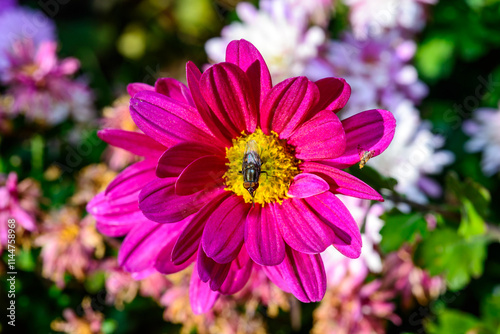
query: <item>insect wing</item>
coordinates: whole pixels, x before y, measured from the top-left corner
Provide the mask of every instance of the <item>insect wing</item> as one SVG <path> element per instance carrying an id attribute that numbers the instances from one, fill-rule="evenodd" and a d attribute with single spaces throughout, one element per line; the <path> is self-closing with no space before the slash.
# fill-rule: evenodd
<path id="1" fill-rule="evenodd" d="M 253 164 L 254 165 L 260 167 L 262 163 L 261 160 L 259 153 L 259 147 L 257 143 L 253 140 L 250 140 L 246 145 L 243 163 L 247 165 Z"/>

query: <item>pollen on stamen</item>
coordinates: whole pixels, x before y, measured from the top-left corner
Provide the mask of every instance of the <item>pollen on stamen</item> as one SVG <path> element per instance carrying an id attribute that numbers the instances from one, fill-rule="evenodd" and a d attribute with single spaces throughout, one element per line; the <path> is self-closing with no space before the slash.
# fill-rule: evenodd
<path id="1" fill-rule="evenodd" d="M 248 191 L 243 187 L 243 176 L 241 173 L 246 144 L 249 140 L 255 140 L 258 145 L 260 150 L 259 154 L 262 161 L 261 171 L 267 173 L 261 173 L 259 181 L 259 186 L 255 193 L 255 202 L 263 205 L 267 203 L 271 203 L 278 202 L 280 205 L 287 196 L 288 189 L 294 177 L 300 173 L 298 166 L 300 161 L 295 158 L 293 148 L 287 145 L 285 141 L 279 139 L 277 134 L 273 132 L 269 135 L 265 135 L 261 129 L 257 129 L 254 133 L 249 134 L 242 133 L 240 137 L 233 139 L 233 146 L 226 149 L 226 154 L 228 169 L 224 176 L 226 191 L 232 191 L 237 195 L 243 197 L 246 203 L 252 203 L 252 198 Z"/>

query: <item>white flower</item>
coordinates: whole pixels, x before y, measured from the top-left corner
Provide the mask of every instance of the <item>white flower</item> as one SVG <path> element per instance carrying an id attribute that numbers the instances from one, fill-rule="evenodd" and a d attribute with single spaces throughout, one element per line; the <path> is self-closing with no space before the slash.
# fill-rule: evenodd
<path id="1" fill-rule="evenodd" d="M 306 64 L 309 60 L 317 56 L 319 46 L 323 44 L 325 37 L 323 29 L 317 26 L 308 27 L 306 13 L 294 10 L 285 1 L 268 2 L 264 9 L 258 10 L 252 5 L 244 2 L 238 4 L 236 11 L 242 22 L 235 22 L 224 28 L 221 33 L 222 38 L 214 38 L 207 41 L 205 48 L 210 60 L 214 62 L 224 61 L 226 47 L 231 40 L 244 39 L 254 44 L 261 53 L 270 69 L 275 84 L 289 77 L 302 75 Z"/>
<path id="2" fill-rule="evenodd" d="M 395 178 L 398 182 L 396 190 L 414 201 L 421 203 L 427 202 L 425 193 L 438 196 L 440 190 L 433 181 L 424 175 L 429 174 L 436 174 L 441 172 L 444 166 L 453 162 L 454 156 L 450 151 L 438 150 L 444 143 L 444 138 L 434 134 L 430 131 L 431 125 L 427 122 L 421 120 L 418 112 L 410 101 L 406 100 L 399 104 L 396 108 L 391 110 L 395 116 L 397 124 L 394 139 L 384 153 L 368 162 L 369 166 L 374 168 L 383 175 Z"/>
<path id="3" fill-rule="evenodd" d="M 356 277 L 362 281 L 368 272 L 379 273 L 382 269 L 382 261 L 380 255 L 376 249 L 382 238 L 380 234 L 380 230 L 383 226 L 383 222 L 380 217 L 384 211 L 383 205 L 379 204 L 371 205 L 371 201 L 342 195 L 337 195 L 348 209 L 362 231 L 362 243 L 363 245 L 361 254 L 358 259 L 349 259 L 341 254 L 332 246 L 328 248 L 322 254 L 322 258 L 324 262 L 329 284 L 334 285 L 340 282 L 346 276 L 348 272 L 357 273 Z"/>
<path id="4" fill-rule="evenodd" d="M 482 157 L 481 166 L 485 175 L 492 176 L 500 170 L 500 110 L 489 108 L 482 108 L 475 111 L 473 115 L 473 119 L 464 122 L 463 131 L 472 138 L 464 145 L 467 152 L 477 152 L 482 151 Z"/>
<path id="5" fill-rule="evenodd" d="M 426 19 L 425 4 L 435 4 L 438 0 L 343 0 L 350 8 L 350 20 L 356 37 L 364 39 L 373 36 L 379 36 L 388 30 L 395 28 L 401 28 L 410 31 L 420 31 L 425 25 Z"/>

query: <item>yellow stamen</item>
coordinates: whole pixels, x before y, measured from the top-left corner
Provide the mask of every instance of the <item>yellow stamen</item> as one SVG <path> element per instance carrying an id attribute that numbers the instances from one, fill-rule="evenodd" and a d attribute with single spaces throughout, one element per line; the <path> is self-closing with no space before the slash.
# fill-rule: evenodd
<path id="1" fill-rule="evenodd" d="M 243 196 L 246 203 L 252 203 L 252 198 L 248 191 L 244 188 L 243 183 L 242 166 L 247 142 L 254 139 L 260 148 L 259 154 L 262 161 L 261 171 L 266 173 L 261 173 L 259 181 L 259 186 L 255 193 L 255 202 L 261 204 L 278 202 L 280 205 L 287 196 L 288 189 L 293 178 L 300 173 L 298 168 L 299 160 L 295 158 L 292 147 L 288 146 L 284 140 L 280 140 L 275 132 L 270 135 L 265 135 L 261 129 L 257 129 L 254 133 L 247 135 L 243 133 L 240 137 L 233 139 L 233 146 L 230 148 L 226 148 L 226 157 L 229 161 L 228 165 L 228 169 L 224 176 L 226 186 L 225 190 L 234 192 L 236 195 Z"/>

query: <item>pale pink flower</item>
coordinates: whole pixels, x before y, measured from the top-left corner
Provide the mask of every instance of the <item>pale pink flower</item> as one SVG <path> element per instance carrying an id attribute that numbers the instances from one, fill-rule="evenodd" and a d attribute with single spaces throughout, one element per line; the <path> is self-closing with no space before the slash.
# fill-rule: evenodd
<path id="1" fill-rule="evenodd" d="M 55 320 L 51 322 L 51 329 L 58 332 L 62 332 L 70 334 L 101 334 L 103 333 L 101 329 L 104 318 L 102 314 L 93 310 L 91 304 L 91 300 L 87 297 L 82 302 L 81 308 L 79 308 L 77 313 L 71 309 L 68 308 L 63 311 L 64 320 Z"/>
<path id="2" fill-rule="evenodd" d="M 466 151 L 471 152 L 482 152 L 481 167 L 486 176 L 491 176 L 497 173 L 500 169 L 500 133 L 498 130 L 500 126 L 500 106 L 498 109 L 488 108 L 481 108 L 475 111 L 472 119 L 465 121 L 463 127 L 464 132 L 472 138 L 466 142 L 465 147 Z"/>
<path id="3" fill-rule="evenodd" d="M 381 35 L 389 30 L 397 28 L 410 32 L 419 32 L 425 25 L 427 16 L 426 9 L 427 5 L 437 3 L 438 0 L 343 0 L 350 8 L 350 20 L 356 37 L 364 39 Z"/>
<path id="4" fill-rule="evenodd" d="M 43 263 L 42 274 L 45 277 L 55 282 L 59 288 L 63 288 L 65 285 L 64 275 L 67 273 L 73 276 L 79 281 L 83 281 L 87 273 L 95 264 L 94 256 L 101 257 L 104 255 L 104 247 L 102 236 L 98 234 L 95 228 L 95 221 L 90 215 L 82 219 L 79 211 L 73 208 L 66 207 L 61 210 L 54 212 L 48 216 L 41 227 L 40 235 L 34 241 L 35 245 L 42 248 L 40 257 Z"/>
<path id="5" fill-rule="evenodd" d="M 410 309 L 413 305 L 415 298 L 420 305 L 426 305 L 444 292 L 446 287 L 444 279 L 439 276 L 432 276 L 426 271 L 418 267 L 414 264 L 410 247 L 406 246 L 388 255 L 385 259 L 382 280 L 385 288 L 394 290 L 401 295 L 403 308 Z"/>
<path id="6" fill-rule="evenodd" d="M 8 113 L 14 116 L 22 112 L 30 120 L 43 124 L 56 124 L 61 122 L 72 115 L 74 119 L 80 122 L 88 121 L 94 117 L 93 102 L 93 97 L 88 87 L 84 84 L 71 78 L 79 68 L 79 62 L 74 58 L 67 58 L 61 61 L 56 56 L 57 43 L 50 41 L 42 42 L 37 48 L 32 40 L 14 42 L 11 50 L 8 54 L 8 66 L 2 74 L 1 79 L 4 85 L 8 86 L 6 94 L 13 97 L 13 101 L 9 108 Z"/>
<path id="7" fill-rule="evenodd" d="M 40 192 L 39 185 L 34 181 L 30 179 L 26 179 L 19 183 L 17 174 L 12 172 L 7 175 L 0 174 L 0 255 L 5 247 L 7 249 L 9 230 L 8 222 L 12 219 L 15 220 L 15 230 L 18 238 L 22 230 L 33 231 L 37 230 L 36 221 L 36 214 L 38 210 L 38 200 L 40 196 Z"/>
<path id="8" fill-rule="evenodd" d="M 314 325 L 311 331 L 312 334 L 345 334 L 358 333 L 362 334 L 385 333 L 385 328 L 388 320 L 396 324 L 401 322 L 400 318 L 395 314 L 395 304 L 391 301 L 395 296 L 395 291 L 382 288 L 382 282 L 378 279 L 374 280 L 369 283 L 364 283 L 368 272 L 365 267 L 357 265 L 348 264 L 342 277 L 338 276 L 334 284 L 331 284 L 327 290 L 325 297 L 313 314 L 314 320 Z"/>
<path id="9" fill-rule="evenodd" d="M 317 56 L 319 46 L 325 42 L 325 33 L 322 27 L 316 26 L 310 27 L 307 14 L 304 10 L 298 10 L 288 1 L 279 1 L 265 1 L 262 8 L 257 9 L 250 3 L 242 2 L 237 5 L 236 11 L 242 22 L 235 22 L 223 28 L 220 38 L 213 38 L 207 41 L 205 48 L 210 60 L 215 63 L 224 61 L 226 47 L 233 40 L 244 39 L 255 45 L 262 55 L 267 65 L 275 83 L 282 81 L 289 77 L 302 75 L 307 62 Z"/>

